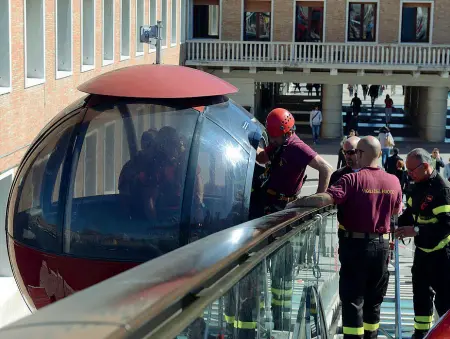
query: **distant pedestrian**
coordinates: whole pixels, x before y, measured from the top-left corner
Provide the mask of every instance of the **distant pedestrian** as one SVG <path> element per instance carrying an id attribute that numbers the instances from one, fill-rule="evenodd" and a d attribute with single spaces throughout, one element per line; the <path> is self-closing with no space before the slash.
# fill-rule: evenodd
<path id="1" fill-rule="evenodd" d="M 373 110 L 375 101 L 378 96 L 378 86 L 376 85 L 371 85 L 369 89 L 369 94 L 371 98 L 371 107 Z"/>
<path id="2" fill-rule="evenodd" d="M 393 105 L 393 101 L 388 94 L 387 96 L 386 94 L 385 105 L 385 117 L 386 125 L 389 126 L 392 114 Z"/>
<path id="3" fill-rule="evenodd" d="M 449 161 L 445 166 L 444 169 L 444 178 L 448 180 L 449 182 L 450 180 L 450 158 Z"/>
<path id="4" fill-rule="evenodd" d="M 316 105 L 314 109 L 314 110 L 311 111 L 310 116 L 310 125 L 312 129 L 313 142 L 317 144 L 320 134 L 320 128 L 322 121 L 322 114 L 320 110 L 319 111 L 319 106 Z"/>
<path id="5" fill-rule="evenodd" d="M 368 85 L 362 85 L 363 94 L 363 98 L 365 101 L 368 93 Z"/>
<path id="6" fill-rule="evenodd" d="M 434 148 L 432 153 L 431 156 L 431 164 L 432 168 L 436 170 L 436 172 L 440 173 L 441 169 L 441 168 L 445 167 L 445 165 L 441 156 L 440 155 L 439 150 L 438 148 Z"/>
<path id="7" fill-rule="evenodd" d="M 314 84 L 313 87 L 314 87 L 316 92 L 316 96 L 319 96 L 320 92 L 321 86 L 320 84 Z"/>
<path id="8" fill-rule="evenodd" d="M 380 129 L 378 138 L 380 142 L 381 146 L 382 156 L 382 167 L 385 167 L 386 162 L 388 157 L 389 157 L 391 150 L 394 146 L 394 140 L 389 128 L 386 126 L 384 126 Z"/>
<path id="9" fill-rule="evenodd" d="M 349 96 L 352 97 L 353 95 L 353 89 L 354 91 L 353 85 L 349 84 L 348 83 L 348 87 L 347 87 L 349 92 Z"/>
<path id="10" fill-rule="evenodd" d="M 396 93 L 396 85 L 391 85 L 391 95 L 395 95 Z"/>

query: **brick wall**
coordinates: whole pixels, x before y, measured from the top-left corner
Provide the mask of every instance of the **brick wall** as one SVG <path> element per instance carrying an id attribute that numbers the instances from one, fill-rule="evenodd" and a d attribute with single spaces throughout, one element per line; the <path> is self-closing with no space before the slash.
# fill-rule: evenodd
<path id="1" fill-rule="evenodd" d="M 345 36 L 346 14 L 346 0 L 332 0 L 326 2 L 326 11 L 325 22 L 326 36 L 325 38 L 327 42 L 345 42 Z"/>
<path id="2" fill-rule="evenodd" d="M 378 41 L 380 43 L 398 43 L 399 30 L 400 10 L 401 5 L 399 0 L 382 0 L 379 4 L 379 14 L 378 23 L 379 27 L 378 30 L 379 34 Z"/>
<path id="3" fill-rule="evenodd" d="M 273 41 L 280 41 L 293 42 L 293 11 L 295 11 L 294 5 L 292 0 L 271 0 L 274 1 L 273 6 L 272 22 L 273 28 Z"/>
<path id="4" fill-rule="evenodd" d="M 95 69 L 81 73 L 81 8 L 80 1 L 72 1 L 73 25 L 73 75 L 68 77 L 56 80 L 55 42 L 56 29 L 55 24 L 55 0 L 45 0 L 45 47 L 46 75 L 45 84 L 24 88 L 25 79 L 24 32 L 24 0 L 10 0 L 11 6 L 11 12 L 12 88 L 11 93 L 0 95 L 0 172 L 17 165 L 27 148 L 2 158 L 2 156 L 30 143 L 47 122 L 61 110 L 69 104 L 84 94 L 75 89 L 78 85 L 102 73 L 115 69 L 136 64 L 149 63 L 155 63 L 155 52 L 149 53 L 148 45 L 144 45 L 144 55 L 136 57 L 136 41 L 135 37 L 136 29 L 136 0 L 131 0 L 131 25 L 130 56 L 129 60 L 120 61 L 120 10 L 121 0 L 115 0 L 115 60 L 112 65 L 102 66 L 102 0 L 96 0 L 96 15 L 95 19 L 96 29 Z M 179 64 L 180 58 L 180 45 L 171 47 L 170 35 L 171 25 L 171 0 L 168 0 L 167 31 L 168 48 L 162 50 L 162 62 L 166 64 Z M 145 10 L 144 23 L 148 25 L 149 15 L 149 0 L 145 0 Z M 161 18 L 161 4 L 159 0 L 157 5 L 158 11 L 158 18 Z M 177 18 L 178 22 L 178 31 L 180 26 L 180 15 L 178 10 Z M 172 0 L 177 2 L 180 9 L 180 0 Z"/>
<path id="5" fill-rule="evenodd" d="M 222 18 L 221 22 L 222 26 L 222 40 L 228 40 L 241 41 L 241 27 L 243 19 L 242 6 L 242 0 L 222 0 Z"/>
<path id="6" fill-rule="evenodd" d="M 450 44 L 450 26 L 449 22 L 450 12 L 450 3 L 445 0 L 435 0 L 434 5 L 434 17 L 433 38 L 432 40 L 433 44 Z"/>

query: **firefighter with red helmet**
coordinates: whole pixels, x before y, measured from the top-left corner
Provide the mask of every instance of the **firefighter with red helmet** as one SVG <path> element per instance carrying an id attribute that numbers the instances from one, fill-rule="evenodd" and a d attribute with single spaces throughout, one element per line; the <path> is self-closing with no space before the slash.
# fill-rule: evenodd
<path id="1" fill-rule="evenodd" d="M 319 155 L 299 138 L 295 133 L 295 120 L 291 113 L 287 110 L 282 108 L 276 108 L 270 112 L 266 120 L 266 126 L 270 141 L 269 146 L 264 149 L 258 147 L 256 161 L 261 164 L 271 164 L 266 168 L 265 177 L 263 183 L 266 198 L 264 202 L 266 214 L 284 209 L 287 203 L 294 200 L 299 193 L 304 182 L 306 167 L 310 166 L 319 172 L 319 180 L 317 193 L 325 192 L 327 188 L 332 170 L 330 165 Z"/>
<path id="2" fill-rule="evenodd" d="M 259 210 L 267 214 L 283 210 L 288 202 L 295 200 L 300 191 L 305 179 L 306 166 L 310 166 L 319 172 L 318 193 L 324 192 L 327 188 L 332 170 L 330 165 L 319 155 L 299 138 L 295 133 L 295 119 L 287 109 L 277 108 L 270 112 L 266 120 L 266 128 L 269 136 L 270 144 L 265 148 L 258 148 L 256 159 L 258 163 L 267 165 L 266 172 L 262 175 L 263 179 L 254 189 L 253 194 L 260 197 L 258 202 L 264 206 Z M 275 330 L 290 330 L 292 286 L 294 267 L 294 251 L 292 245 L 283 246 L 282 253 L 277 253 L 276 257 L 283 260 L 271 260 L 272 300 L 272 311 Z"/>

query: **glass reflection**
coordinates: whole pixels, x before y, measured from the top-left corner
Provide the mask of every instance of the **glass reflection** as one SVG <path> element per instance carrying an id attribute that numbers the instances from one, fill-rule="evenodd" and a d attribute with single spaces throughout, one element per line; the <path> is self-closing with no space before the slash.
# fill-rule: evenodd
<path id="1" fill-rule="evenodd" d="M 203 314 L 176 337 L 180 339 L 190 338 L 195 339 L 213 338 L 232 339 L 253 339 L 292 338 L 301 339 L 326 337 L 327 327 L 323 316 L 333 308 L 332 298 L 336 296 L 338 273 L 334 268 L 334 259 L 323 255 L 322 244 L 330 244 L 333 248 L 337 243 L 337 232 L 334 215 L 316 221 L 313 227 L 292 237 L 279 249 L 263 260 L 250 272 L 221 297 L 203 310 Z M 321 303 L 318 290 L 324 294 L 325 302 Z M 236 230 L 236 237 L 240 235 Z"/>
<path id="2" fill-rule="evenodd" d="M 302 6 L 302 2 L 297 2 L 296 9 L 296 16 L 295 39 L 296 42 L 319 42 L 322 40 L 323 22 L 323 7 L 318 7 Z"/>
<path id="3" fill-rule="evenodd" d="M 248 215 L 245 209 L 245 191 L 249 154 L 221 128 L 211 121 L 205 120 L 201 133 L 197 166 L 197 173 L 194 188 L 195 192 L 193 198 L 191 212 L 191 227 L 190 242 L 213 233 L 238 224 L 246 220 Z"/>
<path id="4" fill-rule="evenodd" d="M 66 252 L 91 257 L 108 257 L 117 259 L 148 260 L 179 247 L 179 227 L 181 216 L 181 206 L 187 169 L 188 155 L 192 140 L 192 134 L 199 114 L 192 109 L 182 110 L 140 102 L 130 102 L 109 106 L 102 106 L 89 110 L 87 118 L 88 122 L 84 123 L 87 128 L 76 170 L 71 210 L 71 218 L 66 226 L 64 248 Z"/>
<path id="5" fill-rule="evenodd" d="M 358 3 L 350 3 L 349 6 L 348 29 L 348 41 L 375 41 L 375 35 L 376 29 L 375 25 L 376 21 L 376 4 Z"/>
<path id="6" fill-rule="evenodd" d="M 430 6 L 422 6 L 425 5 L 430 5 L 428 4 L 421 4 L 423 5 L 415 4 L 404 4 L 402 11 L 402 19 L 401 42 L 429 42 L 429 20 Z"/>

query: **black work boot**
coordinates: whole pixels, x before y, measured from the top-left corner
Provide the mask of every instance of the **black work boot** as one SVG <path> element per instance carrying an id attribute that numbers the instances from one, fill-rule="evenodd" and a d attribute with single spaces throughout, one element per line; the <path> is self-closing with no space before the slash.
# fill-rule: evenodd
<path id="1" fill-rule="evenodd" d="M 411 339 L 422 339 L 426 336 L 427 332 L 428 331 L 421 331 L 415 330 L 414 334 L 412 335 Z"/>

